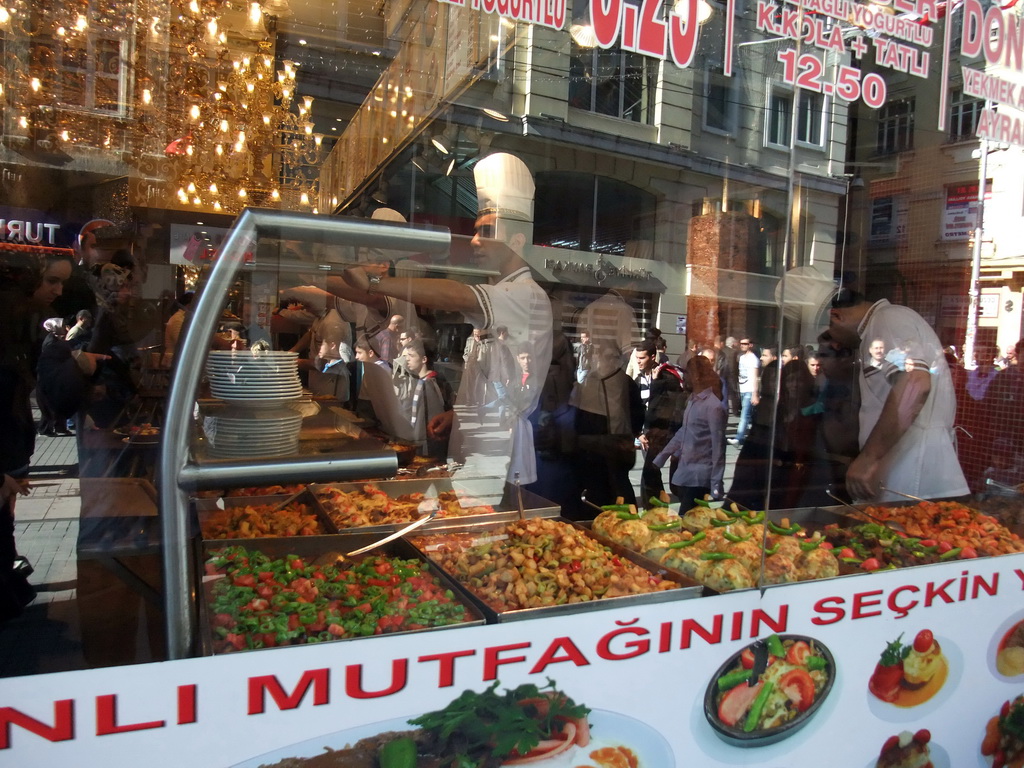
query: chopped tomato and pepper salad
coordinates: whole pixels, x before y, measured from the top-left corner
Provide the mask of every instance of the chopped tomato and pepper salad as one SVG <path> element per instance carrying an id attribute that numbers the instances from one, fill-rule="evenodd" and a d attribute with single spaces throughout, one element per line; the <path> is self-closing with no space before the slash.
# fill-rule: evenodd
<path id="1" fill-rule="evenodd" d="M 295 554 L 276 559 L 241 547 L 230 547 L 215 552 L 204 565 L 208 575 L 224 575 L 213 582 L 208 594 L 216 653 L 317 642 L 450 625 L 468 621 L 465 609 L 421 561 L 372 555 L 347 566 L 308 564 Z"/>

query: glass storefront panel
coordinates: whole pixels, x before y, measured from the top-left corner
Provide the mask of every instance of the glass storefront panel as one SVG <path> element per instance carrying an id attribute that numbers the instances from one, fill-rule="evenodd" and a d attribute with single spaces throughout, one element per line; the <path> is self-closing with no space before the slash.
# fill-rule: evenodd
<path id="1" fill-rule="evenodd" d="M 5 497 L 4 569 L 12 583 L 1 637 L 54 617 L 71 627 L 45 659 L 26 651 L 1 670 L 6 675 L 167 659 L 165 594 L 167 532 L 164 484 L 168 397 L 183 364 L 202 372 L 188 412 L 183 466 L 252 466 L 231 486 L 180 489 L 199 503 L 216 490 L 248 497 L 269 486 L 285 498 L 304 485 L 292 465 L 361 455 L 328 481 L 442 478 L 481 503 L 515 511 L 521 491 L 575 520 L 591 520 L 608 504 L 647 506 L 661 494 L 684 513 L 704 493 L 755 513 L 857 502 L 964 497 L 1017 526 L 1017 492 L 1024 480 L 1018 364 L 1024 260 L 1016 233 L 1022 219 L 1019 9 L 968 2 L 584 2 L 250 2 L 11 2 L 0 7 L 3 113 L 0 152 L 0 262 L 2 266 Z M 694 385 L 721 400 L 721 426 L 699 456 L 689 434 L 662 456 L 696 402 Z M 15 551 L 35 556 L 37 597 L 25 609 Z M 238 268 L 206 298 L 212 267 L 230 249 Z M 241 241 L 237 221 L 246 208 L 277 213 Z M 60 562 L 39 561 L 56 526 L 69 544 Z M 215 308 L 208 324 L 192 323 L 199 305 Z"/>

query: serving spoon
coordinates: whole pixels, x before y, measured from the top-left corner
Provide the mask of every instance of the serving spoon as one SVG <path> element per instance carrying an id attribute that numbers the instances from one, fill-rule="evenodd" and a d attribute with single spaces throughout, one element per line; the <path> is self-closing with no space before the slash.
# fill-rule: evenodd
<path id="1" fill-rule="evenodd" d="M 920 502 L 928 502 L 932 500 L 913 495 L 880 485 L 879 488 L 882 491 L 886 491 L 913 500 Z"/>
<path id="2" fill-rule="evenodd" d="M 429 513 L 383 538 L 366 546 L 347 553 L 345 557 L 350 557 L 365 553 L 393 540 L 399 538 L 409 532 L 423 525 L 436 517 L 438 510 L 434 509 Z"/>
<path id="3" fill-rule="evenodd" d="M 832 493 L 830 489 L 825 489 L 825 493 L 831 498 L 859 515 L 865 517 L 878 524 L 896 531 L 905 532 L 904 527 L 899 523 L 891 521 L 885 521 L 845 501 Z"/>
<path id="4" fill-rule="evenodd" d="M 396 539 L 434 519 L 440 511 L 440 506 L 437 496 L 437 490 L 432 482 L 425 494 L 425 498 L 420 503 L 420 512 L 430 505 L 428 513 L 396 531 L 373 543 L 347 553 L 345 557 L 350 557 L 364 553 Z"/>

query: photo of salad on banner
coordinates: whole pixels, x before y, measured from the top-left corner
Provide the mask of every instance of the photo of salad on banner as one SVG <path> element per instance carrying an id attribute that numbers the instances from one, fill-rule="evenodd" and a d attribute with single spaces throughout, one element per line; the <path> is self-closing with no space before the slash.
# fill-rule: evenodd
<path id="1" fill-rule="evenodd" d="M 714 675 L 706 691 L 704 702 L 705 716 L 717 735 L 728 743 L 738 746 L 765 746 L 787 738 L 804 726 L 819 708 L 831 689 L 835 678 L 835 661 L 828 649 L 817 640 L 805 636 L 773 634 L 750 645 L 731 657 Z"/>
<path id="2" fill-rule="evenodd" d="M 235 768 L 497 768 L 504 766 L 529 765 L 544 768 L 660 768 L 677 764 L 665 739 L 646 724 L 617 713 L 594 710 L 573 700 L 549 679 L 546 685 L 525 684 L 499 691 L 499 680 L 481 692 L 466 690 L 442 709 L 411 718 L 399 718 L 362 729 L 354 729 L 311 739 L 243 763 Z"/>

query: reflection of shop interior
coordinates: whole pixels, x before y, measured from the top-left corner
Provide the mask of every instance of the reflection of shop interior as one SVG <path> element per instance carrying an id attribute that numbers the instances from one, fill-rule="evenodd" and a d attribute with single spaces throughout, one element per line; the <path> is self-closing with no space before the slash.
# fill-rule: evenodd
<path id="1" fill-rule="evenodd" d="M 865 72 L 879 71 L 886 79 L 888 98 L 881 110 L 851 103 L 850 145 L 846 168 L 850 179 L 849 259 L 867 290 L 911 306 L 934 325 L 943 343 L 961 348 L 965 343 L 972 260 L 979 260 L 981 297 L 977 338 L 979 344 L 998 344 L 1001 349 L 1022 337 L 1021 292 L 1024 287 L 1024 248 L 1020 238 L 1023 214 L 1020 179 L 1024 169 L 1024 147 L 978 139 L 978 128 L 985 110 L 996 105 L 970 94 L 963 81 L 969 70 L 1016 88 L 1021 72 L 988 63 L 984 57 L 965 58 L 954 48 L 946 63 L 951 74 L 948 83 L 941 77 L 917 77 L 875 64 L 869 56 L 860 63 Z M 978 248 L 974 242 L 979 189 L 984 171 L 983 233 Z M 967 16 L 965 5 L 957 5 L 949 11 L 958 36 Z M 929 53 L 933 61 L 943 61 L 942 36 L 935 34 Z"/>
<path id="2" fill-rule="evenodd" d="M 807 203 L 797 226 L 798 253 L 785 254 L 786 187 L 776 178 L 772 189 L 752 182 L 723 184 L 724 180 L 657 164 L 646 158 L 656 149 L 646 145 L 628 158 L 576 143 L 564 146 L 546 140 L 518 138 L 506 133 L 492 136 L 487 148 L 511 152 L 523 158 L 534 172 L 537 185 L 534 248 L 528 258 L 544 285 L 572 285 L 583 293 L 597 295 L 612 289 L 634 305 L 639 333 L 654 325 L 674 337 L 678 316 L 689 316 L 689 336 L 701 340 L 776 326 L 763 315 L 777 308 L 779 277 L 814 254 L 814 267 L 824 291 L 831 290 L 833 245 L 825 227 L 836 219 L 832 191 L 809 190 L 801 195 Z M 470 234 L 475 213 L 472 168 L 479 156 L 478 146 L 467 140 L 444 143 L 451 157 L 448 164 L 424 161 L 423 140 L 394 159 L 352 207 L 363 213 L 383 205 L 410 212 L 413 221 L 444 225 L 459 233 Z M 787 341 L 814 341 L 820 299 L 797 315 L 787 332 Z M 465 135 L 441 127 L 443 137 Z"/>
<path id="3" fill-rule="evenodd" d="M 843 149 L 841 140 L 800 156 L 801 222 L 784 265 L 778 255 L 786 248 L 777 222 L 788 215 L 787 153 L 765 150 L 764 137 L 737 112 L 737 131 L 727 140 L 695 119 L 706 109 L 703 59 L 687 70 L 666 65 L 662 83 L 633 55 L 611 68 L 605 55 L 588 75 L 578 64 L 589 55 L 565 32 L 511 25 L 479 12 L 450 22 L 444 5 L 387 3 L 382 9 L 273 0 L 249 6 L 249 14 L 175 0 L 159 4 L 158 19 L 125 13 L 115 2 L 104 3 L 96 20 L 120 13 L 122 27 L 81 21 L 65 6 L 43 7 L 34 31 L 10 21 L 8 53 L 20 49 L 32 63 L 27 72 L 4 68 L 4 93 L 9 102 L 0 161 L 27 166 L 61 163 L 66 172 L 53 189 L 84 168 L 102 177 L 128 177 L 127 216 L 165 222 L 168 208 L 226 225 L 228 214 L 247 204 L 365 215 L 385 204 L 412 221 L 439 223 L 470 235 L 473 215 L 472 164 L 498 148 L 522 155 L 538 179 L 538 208 L 550 214 L 536 229 L 540 278 L 551 285 L 570 284 L 596 291 L 611 289 L 638 296 L 636 323 L 672 332 L 680 315 L 714 318 L 694 326 L 704 339 L 737 331 L 754 320 L 736 306 L 770 306 L 778 279 L 786 269 L 811 264 L 831 280 L 836 201 L 844 185 L 827 176 L 825 161 Z M 329 146 L 342 135 L 380 162 L 353 178 L 343 180 Z M 459 65 L 427 77 L 441 47 L 460 29 L 478 46 Z M 69 87 L 57 54 L 99 49 L 80 90 Z M 639 66 L 646 74 L 605 99 L 595 79 L 631 78 Z M 592 83 L 590 96 L 582 99 L 571 81 L 574 74 Z M 547 260 L 593 268 L 588 271 L 544 269 Z M 92 111 L 52 108 L 78 99 Z M 745 247 L 736 243 L 737 231 L 753 226 Z M 750 103 L 750 124 L 758 125 L 759 103 Z M 726 291 L 717 305 L 705 284 Z M 134 42 L 132 75 L 125 64 L 129 44 Z M 337 199 L 330 193 L 342 181 L 350 186 Z M 711 237 L 721 244 L 711 251 L 700 244 Z M 395 100 L 408 107 L 400 114 L 389 105 Z M 708 269 L 723 272 L 718 278 L 697 274 Z M 391 126 L 400 117 L 408 122 L 400 131 Z M 771 249 L 764 242 L 766 232 L 775 232 Z"/>

